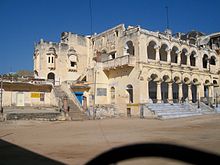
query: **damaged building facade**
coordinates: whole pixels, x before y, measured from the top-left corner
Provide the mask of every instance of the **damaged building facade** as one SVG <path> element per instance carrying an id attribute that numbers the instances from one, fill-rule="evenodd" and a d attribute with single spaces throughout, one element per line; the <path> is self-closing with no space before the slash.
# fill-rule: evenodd
<path id="1" fill-rule="evenodd" d="M 195 103 L 199 101 L 207 101 L 213 104 L 219 96 L 219 76 L 220 66 L 219 62 L 220 56 L 220 33 L 205 35 L 199 32 L 193 31 L 186 34 L 178 33 L 173 36 L 169 30 L 162 32 L 156 32 L 145 30 L 138 26 L 128 26 L 127 28 L 122 24 L 103 32 L 90 36 L 83 36 L 67 32 L 61 33 L 61 39 L 59 43 L 47 42 L 42 40 L 35 45 L 34 56 L 34 66 L 35 78 L 44 79 L 53 82 L 54 87 L 60 86 L 64 83 L 68 84 L 70 92 L 80 93 L 81 95 L 77 97 L 82 105 L 86 108 L 93 107 L 97 105 L 112 105 L 119 114 L 140 114 L 140 105 L 152 103 L 167 103 L 174 104 L 183 101 L 190 103 Z"/>

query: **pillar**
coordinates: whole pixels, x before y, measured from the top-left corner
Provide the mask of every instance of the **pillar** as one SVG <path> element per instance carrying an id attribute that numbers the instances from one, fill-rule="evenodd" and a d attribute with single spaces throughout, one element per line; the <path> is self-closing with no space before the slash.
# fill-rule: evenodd
<path id="1" fill-rule="evenodd" d="M 172 87 L 172 83 L 170 83 L 172 82 L 168 83 L 168 97 L 169 103 L 173 103 L 173 94 Z"/>
<path id="2" fill-rule="evenodd" d="M 149 80 L 147 80 L 146 86 L 147 90 L 146 97 L 146 101 L 148 104 L 149 100 Z M 140 90 L 140 92 L 141 92 L 141 91 Z"/>
<path id="3" fill-rule="evenodd" d="M 211 68 L 210 67 L 210 64 L 208 59 L 207 61 L 207 69 Z"/>
<path id="4" fill-rule="evenodd" d="M 192 102 L 192 95 L 191 84 L 188 84 L 188 98 L 189 102 Z"/>
<path id="5" fill-rule="evenodd" d="M 189 54 L 185 54 L 187 58 L 186 65 L 189 66 L 190 66 L 190 54 L 188 53 Z"/>
<path id="6" fill-rule="evenodd" d="M 199 101 L 201 96 L 200 95 L 200 85 L 196 85 L 197 91 L 196 95 L 197 101 Z"/>
<path id="7" fill-rule="evenodd" d="M 156 48 L 156 62 L 159 62 L 160 60 L 159 48 L 160 47 Z"/>
<path id="8" fill-rule="evenodd" d="M 198 67 L 198 62 L 199 58 L 198 60 L 198 55 L 196 55 L 195 58 L 195 67 Z"/>
<path id="9" fill-rule="evenodd" d="M 181 63 L 181 55 L 180 51 L 177 55 L 177 64 L 180 65 Z"/>
<path id="10" fill-rule="evenodd" d="M 179 92 L 178 90 L 179 96 L 179 102 L 180 102 L 183 96 L 182 89 L 182 83 L 179 83 L 181 84 L 177 84 L 179 85 L 179 90 L 178 88 Z"/>
<path id="11" fill-rule="evenodd" d="M 214 100 L 214 87 L 215 86 L 211 85 L 209 87 L 209 97 L 212 97 L 211 101 L 213 104 Z"/>
<path id="12" fill-rule="evenodd" d="M 161 82 L 159 80 L 157 83 L 157 103 L 161 103 Z"/>
<path id="13" fill-rule="evenodd" d="M 205 96 L 204 91 L 204 85 L 202 83 L 199 87 L 199 93 L 200 97 L 204 97 Z"/>
<path id="14" fill-rule="evenodd" d="M 148 79 L 147 82 L 143 80 L 140 80 L 140 87 L 139 91 L 140 89 L 139 94 L 140 92 L 139 97 L 139 102 L 141 103 L 145 103 L 149 101 L 149 92 L 148 83 Z"/>
<path id="15" fill-rule="evenodd" d="M 170 63 L 171 63 L 171 50 L 167 50 L 167 62 Z"/>

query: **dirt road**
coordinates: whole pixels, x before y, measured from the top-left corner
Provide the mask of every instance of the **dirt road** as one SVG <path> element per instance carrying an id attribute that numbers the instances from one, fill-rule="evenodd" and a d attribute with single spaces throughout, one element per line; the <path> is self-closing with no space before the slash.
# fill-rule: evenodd
<path id="1" fill-rule="evenodd" d="M 186 118 L 171 120 L 164 120 L 164 121 L 152 119 L 114 119 L 82 121 L 70 122 L 72 121 L 59 121 L 54 122 L 40 121 L 9 121 L 0 123 L 0 136 L 2 140 L 19 146 L 26 149 L 66 164 L 78 165 L 83 164 L 95 156 L 113 147 L 129 144 L 144 142 L 162 142 L 182 145 L 204 150 L 220 154 L 220 115 L 207 115 L 196 117 Z M 176 164 L 176 162 L 162 159 L 156 159 L 150 158 L 148 161 L 155 164 Z M 120 164 L 143 164 L 147 159 L 141 159 L 122 163 Z M 2 147 L 0 149 L 0 153 L 4 152 Z M 7 151 L 7 146 L 3 149 Z"/>

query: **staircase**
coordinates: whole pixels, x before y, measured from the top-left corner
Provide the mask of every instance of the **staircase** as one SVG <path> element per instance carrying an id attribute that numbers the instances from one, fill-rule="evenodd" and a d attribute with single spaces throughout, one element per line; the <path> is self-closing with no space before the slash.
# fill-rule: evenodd
<path id="1" fill-rule="evenodd" d="M 62 101 L 65 95 L 66 96 L 68 97 L 68 105 L 70 109 L 69 110 L 68 114 L 71 119 L 71 120 L 78 121 L 85 120 L 89 119 L 85 112 L 84 113 L 82 108 L 76 97 L 72 94 L 70 90 L 67 86 L 67 84 L 66 84 L 59 86 L 55 86 L 54 89 L 55 97 L 56 95 L 58 102 L 59 100 L 59 108 L 62 108 Z"/>
<path id="2" fill-rule="evenodd" d="M 202 102 L 200 102 L 199 107 L 201 108 L 198 108 L 198 103 L 191 103 L 190 105 L 195 109 L 203 114 L 215 114 L 216 112 L 214 108 L 212 108 L 204 103 Z"/>
<path id="3" fill-rule="evenodd" d="M 153 112 L 156 117 L 160 119 L 170 119 L 186 117 L 201 115 L 202 115 L 202 113 L 198 111 L 196 111 L 188 104 L 174 104 L 162 103 L 159 103 L 155 104 L 146 104 L 147 109 Z"/>

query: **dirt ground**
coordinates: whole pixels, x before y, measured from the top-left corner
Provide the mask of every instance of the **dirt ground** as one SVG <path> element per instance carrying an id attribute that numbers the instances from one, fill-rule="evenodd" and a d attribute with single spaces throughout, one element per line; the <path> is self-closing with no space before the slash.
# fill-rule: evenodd
<path id="1" fill-rule="evenodd" d="M 144 119 L 109 119 L 101 120 L 79 121 L 57 121 L 53 122 L 45 121 L 14 121 L 0 122 L 0 134 L 1 140 L 14 144 L 33 152 L 63 163 L 65 164 L 78 165 L 84 164 L 92 158 L 105 151 L 118 146 L 143 142 L 145 143 L 150 142 L 158 142 L 169 143 L 187 146 L 219 154 L 220 156 L 220 115 L 207 115 L 205 116 L 200 116 L 187 118 L 168 120 Z M 124 165 L 133 164 L 144 164 L 148 163 L 159 164 L 177 164 L 177 162 L 172 160 L 153 158 L 145 158 L 147 159 L 142 159 L 127 161 L 120 163 Z M 0 153 L 4 153 L 3 148 L 7 151 L 7 147 L 0 148 Z"/>

